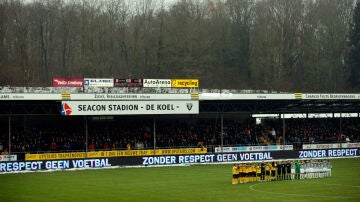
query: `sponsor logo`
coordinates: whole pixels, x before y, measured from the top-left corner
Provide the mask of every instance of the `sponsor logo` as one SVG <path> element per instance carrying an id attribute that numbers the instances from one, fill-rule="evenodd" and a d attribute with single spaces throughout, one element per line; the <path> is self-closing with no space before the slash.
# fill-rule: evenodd
<path id="1" fill-rule="evenodd" d="M 61 107 L 61 115 L 65 116 L 69 116 L 72 112 L 72 110 L 70 106 L 66 103 L 63 103 Z"/>
<path id="2" fill-rule="evenodd" d="M 82 87 L 83 85 L 83 79 L 81 78 L 53 78 L 53 86 L 58 87 Z"/>
<path id="3" fill-rule="evenodd" d="M 193 104 L 191 103 L 187 103 L 186 105 L 188 110 L 191 111 L 191 110 L 193 106 Z"/>

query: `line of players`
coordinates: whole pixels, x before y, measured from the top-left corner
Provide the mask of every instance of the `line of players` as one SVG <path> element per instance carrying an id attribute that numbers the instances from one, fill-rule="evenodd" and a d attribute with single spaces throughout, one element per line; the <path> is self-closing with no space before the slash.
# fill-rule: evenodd
<path id="1" fill-rule="evenodd" d="M 330 177 L 332 168 L 331 162 L 328 160 L 298 160 L 294 161 L 279 161 L 255 163 L 246 163 L 234 164 L 232 171 L 233 176 L 232 180 L 232 184 L 244 183 L 253 182 L 270 181 L 279 180 L 289 180 L 306 179 L 319 178 Z"/>

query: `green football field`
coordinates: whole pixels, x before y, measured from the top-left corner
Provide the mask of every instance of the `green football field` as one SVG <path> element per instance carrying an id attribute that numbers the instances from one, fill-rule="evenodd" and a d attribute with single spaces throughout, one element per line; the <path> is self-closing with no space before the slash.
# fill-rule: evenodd
<path id="1" fill-rule="evenodd" d="M 332 177 L 319 179 L 254 183 L 231 185 L 231 164 L 217 165 L 207 165 L 163 167 L 126 168 L 73 171 L 39 172 L 31 173 L 5 174 L 0 175 L 0 201 L 108 201 L 224 201 L 360 201 L 360 159 L 340 159 L 332 160 L 333 169 Z"/>

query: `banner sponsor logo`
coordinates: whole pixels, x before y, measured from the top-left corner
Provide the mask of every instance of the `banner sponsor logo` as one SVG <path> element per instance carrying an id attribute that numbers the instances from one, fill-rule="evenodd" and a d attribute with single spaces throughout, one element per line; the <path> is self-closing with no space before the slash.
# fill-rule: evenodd
<path id="1" fill-rule="evenodd" d="M 70 100 L 71 98 L 71 93 L 69 92 L 62 92 L 61 95 L 62 99 L 65 100 Z"/>
<path id="2" fill-rule="evenodd" d="M 199 93 L 197 92 L 191 92 L 190 95 L 191 95 L 191 99 L 198 100 L 199 98 Z"/>
<path id="3" fill-rule="evenodd" d="M 171 79 L 144 79 L 143 82 L 143 87 L 162 88 L 171 88 Z"/>
<path id="4" fill-rule="evenodd" d="M 84 78 L 84 86 L 97 87 L 114 87 L 114 79 L 112 78 Z"/>
<path id="5" fill-rule="evenodd" d="M 81 152 L 58 153 L 31 154 L 25 154 L 25 161 L 44 160 L 50 160 L 67 159 L 90 158 L 94 158 L 115 157 L 138 156 L 164 155 L 193 154 L 207 154 L 207 148 L 183 148 L 181 149 L 167 149 L 147 150 L 123 150 L 105 151 Z"/>
<path id="6" fill-rule="evenodd" d="M 294 93 L 295 99 L 302 99 L 302 93 Z"/>
<path id="7" fill-rule="evenodd" d="M 53 78 L 52 83 L 53 86 L 56 87 L 82 87 L 84 83 L 84 79 L 82 78 Z"/>
<path id="8" fill-rule="evenodd" d="M 127 79 L 115 78 L 114 81 L 114 87 L 142 87 L 143 85 L 142 79 Z"/>
<path id="9" fill-rule="evenodd" d="M 191 95 L 189 94 L 71 94 L 71 100 L 191 100 Z"/>
<path id="10" fill-rule="evenodd" d="M 67 153 L 53 153 L 35 154 L 25 154 L 25 159 L 26 161 L 43 160 L 50 160 L 67 159 L 75 159 L 86 158 L 86 152 L 71 152 Z"/>
<path id="11" fill-rule="evenodd" d="M 360 147 L 360 143 L 342 143 L 342 148 L 353 148 Z"/>
<path id="12" fill-rule="evenodd" d="M 303 149 L 321 149 L 336 148 L 340 148 L 342 147 L 341 143 L 337 143 L 333 144 L 303 144 Z"/>
<path id="13" fill-rule="evenodd" d="M 322 93 L 320 94 L 303 94 L 302 99 L 341 99 L 339 100 L 346 99 L 360 99 L 360 94 L 326 94 Z"/>
<path id="14" fill-rule="evenodd" d="M 72 111 L 70 106 L 66 103 L 62 103 L 61 108 L 61 115 L 66 116 L 72 115 L 71 114 Z"/>
<path id="15" fill-rule="evenodd" d="M 172 79 L 171 82 L 171 87 L 178 88 L 199 88 L 199 80 L 197 79 Z"/>
<path id="16" fill-rule="evenodd" d="M 17 161 L 17 155 L 0 155 L 0 161 Z"/>
<path id="17" fill-rule="evenodd" d="M 227 152 L 237 152 L 256 151 L 274 151 L 289 150 L 293 150 L 293 145 L 273 145 L 269 146 L 250 146 L 232 147 L 226 147 L 220 148 L 222 147 L 216 147 L 215 150 L 216 153 Z"/>
<path id="18" fill-rule="evenodd" d="M 59 94 L 40 93 L 16 93 L 12 94 L 12 93 L 10 94 L 0 94 L 0 100 L 62 100 L 62 98 L 61 94 L 57 93 Z"/>
<path id="19" fill-rule="evenodd" d="M 353 148 L 360 147 L 360 143 L 335 143 L 333 144 L 304 144 L 302 148 L 305 149 L 323 149 L 340 148 Z"/>
<path id="20" fill-rule="evenodd" d="M 130 101 L 132 102 L 126 101 L 63 101 L 62 104 L 64 111 L 62 111 L 62 115 L 124 115 L 147 114 L 199 114 L 199 101 L 188 100 L 190 101 Z M 70 113 L 66 113 L 66 111 L 71 111 Z"/>

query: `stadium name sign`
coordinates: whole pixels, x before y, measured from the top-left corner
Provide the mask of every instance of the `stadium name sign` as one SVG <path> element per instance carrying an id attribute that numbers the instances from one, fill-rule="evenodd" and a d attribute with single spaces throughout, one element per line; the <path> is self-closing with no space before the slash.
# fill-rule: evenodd
<path id="1" fill-rule="evenodd" d="M 151 114 L 199 114 L 199 101 L 62 101 L 62 115 L 68 116 L 69 115 L 128 115 Z"/>

